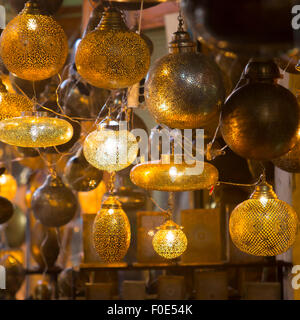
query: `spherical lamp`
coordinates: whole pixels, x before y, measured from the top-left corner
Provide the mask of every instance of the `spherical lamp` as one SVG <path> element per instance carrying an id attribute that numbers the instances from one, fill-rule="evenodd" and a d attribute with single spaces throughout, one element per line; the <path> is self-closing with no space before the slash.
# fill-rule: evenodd
<path id="1" fill-rule="evenodd" d="M 141 36 L 136 33 L 129 30 L 126 25 L 120 12 L 111 8 L 103 13 L 103 16 L 97 28 L 93 31 L 87 34 L 81 41 L 76 52 L 75 62 L 79 74 L 88 82 L 96 87 L 108 89 L 117 89 L 129 87 L 138 82 L 145 76 L 148 70 L 150 62 L 150 53 L 146 43 Z"/>
<path id="2" fill-rule="evenodd" d="M 233 242 L 241 251 L 257 256 L 273 256 L 281 254 L 285 252 L 292 246 L 295 241 L 298 227 L 298 218 L 296 213 L 292 207 L 283 201 L 279 200 L 273 190 L 272 186 L 263 181 L 255 187 L 255 190 L 249 200 L 244 201 L 235 208 L 230 216 L 229 225 L 230 236 Z"/>
<path id="3" fill-rule="evenodd" d="M 89 163 L 98 169 L 110 172 L 119 171 L 129 166 L 136 159 L 138 151 L 138 142 L 133 134 L 125 129 L 122 129 L 118 122 L 107 119 L 98 126 L 98 129 L 90 133 L 84 141 L 83 151 L 86 159 Z"/>
<path id="4" fill-rule="evenodd" d="M 49 78 L 58 73 L 63 66 L 66 60 L 68 52 L 68 47 L 67 38 L 61 26 L 50 16 L 44 14 L 39 6 L 37 1 L 32 0 L 27 2 L 23 11 L 8 23 L 1 36 L 0 49 L 0 54 L 5 65 L 9 71 L 18 77 L 26 80 L 35 81 Z"/>
<path id="5" fill-rule="evenodd" d="M 188 242 L 186 236 L 183 231 L 182 232 L 183 227 L 181 227 L 171 220 L 169 220 L 156 229 L 158 230 L 155 234 L 152 241 L 153 247 L 157 254 L 161 256 L 166 259 L 174 259 L 182 255 L 186 250 Z"/>

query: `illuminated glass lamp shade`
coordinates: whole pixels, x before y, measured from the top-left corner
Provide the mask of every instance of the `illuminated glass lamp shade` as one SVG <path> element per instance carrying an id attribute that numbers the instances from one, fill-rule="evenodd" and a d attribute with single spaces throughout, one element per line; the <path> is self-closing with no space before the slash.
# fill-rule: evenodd
<path id="1" fill-rule="evenodd" d="M 5 65 L 9 71 L 18 77 L 26 80 L 35 81 L 41 80 L 49 78 L 58 73 L 63 66 L 66 60 L 68 52 L 68 47 L 67 38 L 61 26 L 50 16 L 43 13 L 39 7 L 37 1 L 28 1 L 25 6 L 24 10 L 17 16 L 8 23 L 1 36 L 0 49 L 0 54 Z"/>
<path id="2" fill-rule="evenodd" d="M 75 62 L 79 74 L 88 82 L 94 86 L 106 89 L 116 89 L 125 88 L 139 82 L 147 73 L 150 63 L 150 52 L 146 43 L 142 37 L 136 33 L 128 29 L 120 12 L 111 8 L 104 12 L 101 20 L 97 28 L 93 31 L 87 34 L 81 41 L 76 52 Z"/>
<path id="3" fill-rule="evenodd" d="M 33 109 L 33 103 L 31 100 L 24 96 L 14 93 L 9 93 L 4 85 L 0 79 L 0 120 L 16 117 L 20 116 L 23 112 L 28 111 L 32 111 Z"/>
<path id="4" fill-rule="evenodd" d="M 0 176 L 0 196 L 6 198 L 11 201 L 14 199 L 17 191 L 17 183 L 15 179 L 11 174 L 5 173 Z"/>
<path id="5" fill-rule="evenodd" d="M 174 259 L 182 255 L 186 251 L 188 242 L 185 234 L 182 230 L 183 228 L 171 220 L 169 220 L 156 229 L 158 230 L 155 234 L 152 241 L 153 247 L 157 254 L 161 256 L 166 259 Z"/>
<path id="6" fill-rule="evenodd" d="M 95 131 L 91 132 L 84 141 L 83 151 L 86 159 L 90 164 L 98 169 L 110 172 L 119 171 L 129 166 L 136 159 L 138 151 L 138 143 L 134 135 L 130 132 L 126 130 L 120 130 L 118 122 L 110 120 L 108 122 L 104 120 Z"/>
<path id="7" fill-rule="evenodd" d="M 107 263 L 119 262 L 126 254 L 130 245 L 131 233 L 130 224 L 127 216 L 123 210 L 121 204 L 115 196 L 109 196 L 103 203 L 101 209 L 96 216 L 93 227 L 93 240 L 96 251 L 102 260 Z"/>
<path id="8" fill-rule="evenodd" d="M 229 229 L 231 238 L 234 244 L 242 251 L 255 256 L 275 256 L 286 252 L 293 244 L 296 238 L 298 223 L 298 218 L 296 213 L 293 208 L 283 201 L 279 200 L 270 185 L 265 182 L 261 182 L 255 189 L 249 200 L 244 201 L 235 208 L 232 213 L 229 222 Z"/>
<path id="9" fill-rule="evenodd" d="M 175 164 L 173 159 L 169 164 L 163 163 L 161 159 L 160 161 L 153 161 L 140 164 L 133 167 L 130 173 L 130 180 L 136 185 L 147 190 L 153 190 L 173 192 L 180 191 L 189 191 L 210 188 L 216 184 L 218 180 L 218 170 L 212 165 L 206 162 L 199 163 L 198 161 L 196 165 L 189 165 L 185 163 Z M 203 164 L 203 170 L 199 169 Z"/>
<path id="10" fill-rule="evenodd" d="M 63 144 L 69 141 L 73 135 L 73 128 L 70 123 L 62 119 L 50 117 L 44 112 L 28 112 L 19 117 L 13 118 L 0 121 L 0 141 L 12 145 L 20 147 L 30 147 L 34 148 L 55 146 Z"/>

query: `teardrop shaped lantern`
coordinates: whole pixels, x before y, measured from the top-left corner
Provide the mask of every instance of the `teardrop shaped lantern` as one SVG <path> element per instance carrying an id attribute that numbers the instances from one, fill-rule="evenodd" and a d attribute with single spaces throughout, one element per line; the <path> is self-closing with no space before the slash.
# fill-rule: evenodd
<path id="1" fill-rule="evenodd" d="M 152 241 L 153 247 L 156 252 L 161 256 L 166 259 L 174 259 L 182 255 L 186 251 L 187 247 L 187 239 L 185 234 L 182 230 L 183 228 L 171 220 L 167 220 L 164 224 L 157 228 L 159 230 L 155 234 Z"/>
<path id="2" fill-rule="evenodd" d="M 98 254 L 103 261 L 108 263 L 119 262 L 127 253 L 130 243 L 131 235 L 130 224 L 127 216 L 123 210 L 121 204 L 117 198 L 111 195 L 103 202 L 101 209 L 96 216 L 93 227 L 93 239 L 95 248 Z"/>
<path id="3" fill-rule="evenodd" d="M 46 227 L 60 227 L 66 224 L 71 221 L 74 217 L 76 213 L 78 205 L 77 200 L 71 189 L 70 189 L 64 185 L 60 177 L 56 176 L 49 175 L 43 185 L 37 189 L 34 193 L 32 197 L 31 203 L 31 207 L 36 218 L 38 220 Z"/>
<path id="4" fill-rule="evenodd" d="M 169 54 L 156 61 L 151 67 L 147 75 L 145 85 L 145 99 L 147 107 L 158 123 L 162 123 L 172 128 L 197 128 L 202 127 L 210 123 L 214 117 L 218 117 L 221 106 L 225 98 L 225 91 L 221 71 L 217 65 L 213 60 L 201 53 L 196 52 L 196 43 L 192 41 L 188 33 L 183 30 L 182 26 L 182 22 L 179 17 L 180 21 L 178 31 L 173 34 L 173 39 L 169 45 Z"/>
<path id="5" fill-rule="evenodd" d="M 296 97 L 287 89 L 280 85 L 276 84 L 275 79 L 280 77 L 279 69 L 272 60 L 254 59 L 250 61 L 245 70 L 245 77 L 249 83 L 240 87 L 231 94 L 222 108 L 221 117 L 221 132 L 225 141 L 232 150 L 242 157 L 257 160 L 270 160 L 279 157 L 287 152 L 295 145 L 299 121 L 299 109 Z"/>
<path id="6" fill-rule="evenodd" d="M 117 89 L 129 87 L 138 82 L 146 75 L 150 64 L 150 53 L 146 43 L 141 36 L 134 32 L 129 30 L 126 25 L 120 12 L 110 7 L 104 14 L 97 28 L 93 31 L 87 34 L 81 41 L 76 52 L 75 62 L 79 74 L 88 82 L 96 87 L 108 89 Z"/>
<path id="7" fill-rule="evenodd" d="M 229 229 L 231 238 L 233 242 L 241 251 L 257 256 L 273 256 L 281 254 L 285 252 L 292 246 L 295 241 L 298 227 L 298 218 L 296 213 L 292 207 L 285 202 L 278 199 L 271 185 L 263 181 L 256 186 L 254 191 L 249 200 L 244 201 L 235 208 L 231 214 L 229 222 Z"/>
<path id="8" fill-rule="evenodd" d="M 110 172 L 119 171 L 129 166 L 136 159 L 138 151 L 138 143 L 134 135 L 127 130 L 122 128 L 119 123 L 108 118 L 101 122 L 97 129 L 88 135 L 84 142 L 83 150 L 86 160 L 92 165 L 98 169 Z"/>
<path id="9" fill-rule="evenodd" d="M 9 93 L 4 85 L 0 79 L 0 120 L 21 116 L 21 113 L 24 112 L 28 111 L 32 111 L 34 106 L 32 101 L 26 97 L 15 93 Z"/>
<path id="10" fill-rule="evenodd" d="M 20 147 L 31 147 L 35 148 L 40 147 L 49 147 L 63 144 L 68 142 L 73 137 L 73 127 L 68 121 L 58 118 L 49 117 L 46 112 L 25 112 L 19 117 L 4 120 L 0 121 L 0 141 L 12 145 Z"/>
<path id="11" fill-rule="evenodd" d="M 212 165 L 206 162 L 197 162 L 192 165 L 187 164 L 183 162 L 179 164 L 175 163 L 175 158 L 171 159 L 167 163 L 164 159 L 157 161 L 152 161 L 139 164 L 133 167 L 130 173 L 130 180 L 136 185 L 147 190 L 153 190 L 173 192 L 180 191 L 189 191 L 201 189 L 206 189 L 210 188 L 216 184 L 218 180 L 218 170 Z"/>
<path id="12" fill-rule="evenodd" d="M 61 26 L 50 16 L 44 13 L 37 0 L 31 0 L 26 3 L 24 10 L 17 16 L 8 23 L 1 36 L 0 49 L 0 54 L 5 65 L 9 71 L 18 77 L 27 80 L 35 81 L 49 78 L 58 73 L 63 66 L 66 60 L 68 52 L 68 45 L 67 38 Z"/>

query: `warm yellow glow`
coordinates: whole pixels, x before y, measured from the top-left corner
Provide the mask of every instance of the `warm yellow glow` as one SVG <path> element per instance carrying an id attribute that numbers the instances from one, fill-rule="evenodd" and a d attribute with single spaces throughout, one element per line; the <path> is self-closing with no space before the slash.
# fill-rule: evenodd
<path id="1" fill-rule="evenodd" d="M 178 257 L 182 255 L 185 251 L 187 247 L 187 240 L 186 236 L 182 230 L 182 228 L 172 221 L 170 220 L 158 228 L 158 230 L 154 236 L 152 242 L 154 250 L 161 256 L 167 259 L 173 259 Z"/>
<path id="2" fill-rule="evenodd" d="M 73 128 L 70 123 L 62 119 L 55 118 L 44 116 L 36 116 L 33 112 L 33 115 L 8 119 L 0 121 L 0 141 L 12 145 L 23 147 L 49 147 L 63 144 L 69 141 L 73 135 Z"/>
<path id="3" fill-rule="evenodd" d="M 95 219 L 93 229 L 93 239 L 95 248 L 98 254 L 103 261 L 109 263 L 117 262 L 123 259 L 126 254 L 130 244 L 131 235 L 130 224 L 127 215 L 123 210 L 119 201 L 113 196 L 109 196 L 103 203 L 101 209 L 98 213 Z"/>
<path id="4" fill-rule="evenodd" d="M 287 251 L 293 244 L 296 238 L 298 223 L 297 215 L 293 208 L 286 203 L 276 198 L 270 199 L 264 196 L 254 199 L 250 199 L 243 202 L 234 209 L 230 217 L 229 224 L 229 229 L 232 241 L 240 250 L 252 255 L 261 256 L 273 256 L 281 254 Z"/>
<path id="5" fill-rule="evenodd" d="M 122 170 L 127 167 L 136 159 L 138 151 L 138 144 L 134 135 L 127 130 L 117 131 L 108 129 L 104 129 L 99 127 L 99 129 L 90 133 L 85 140 L 83 149 L 86 160 L 92 165 L 98 169 L 110 172 Z"/>
<path id="6" fill-rule="evenodd" d="M 17 183 L 15 179 L 11 174 L 5 173 L 0 176 L 0 196 L 6 198 L 11 201 L 14 199 L 17 191 Z"/>
<path id="7" fill-rule="evenodd" d="M 63 66 L 66 60 L 68 52 L 68 47 L 67 38 L 61 26 L 50 16 L 39 14 L 31 14 L 23 12 L 10 21 L 2 33 L 0 45 L 0 54 L 5 65 L 9 71 L 20 78 L 33 81 L 41 80 L 49 78 L 58 73 Z"/>
<path id="8" fill-rule="evenodd" d="M 85 80 L 96 87 L 108 89 L 117 89 L 130 87 L 141 80 L 147 73 L 150 63 L 150 53 L 147 44 L 140 35 L 130 30 L 126 27 L 121 14 L 113 10 L 109 10 L 103 13 L 103 17 L 99 26 L 94 31 L 87 34 L 81 41 L 78 47 L 75 60 L 78 72 Z"/>
<path id="9" fill-rule="evenodd" d="M 103 180 L 101 182 L 96 189 L 86 192 L 78 192 L 78 198 L 81 208 L 82 213 L 85 214 L 94 214 L 98 212 L 100 210 L 103 196 L 106 192 L 106 186 Z"/>
<path id="10" fill-rule="evenodd" d="M 130 174 L 131 181 L 138 186 L 145 189 L 152 190 L 166 191 L 170 192 L 175 191 L 185 191 L 203 189 L 209 188 L 216 184 L 218 180 L 218 171 L 214 166 L 204 161 L 204 168 L 202 172 L 198 173 L 192 169 L 196 165 L 189 165 L 183 162 L 182 164 L 175 164 L 172 159 L 169 164 L 163 163 L 160 161 L 155 161 L 147 162 L 134 166 Z"/>

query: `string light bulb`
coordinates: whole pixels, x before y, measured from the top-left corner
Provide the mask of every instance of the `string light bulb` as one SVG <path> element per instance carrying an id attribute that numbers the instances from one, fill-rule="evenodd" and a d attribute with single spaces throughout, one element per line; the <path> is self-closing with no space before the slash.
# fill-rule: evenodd
<path id="1" fill-rule="evenodd" d="M 174 259 L 182 255 L 186 251 L 188 242 L 185 234 L 182 230 L 183 228 L 171 220 L 167 220 L 164 224 L 157 228 L 159 230 L 155 234 L 152 241 L 153 247 L 157 254 L 158 254 L 164 258 L 169 259 Z"/>
<path id="2" fill-rule="evenodd" d="M 120 12 L 113 8 L 108 8 L 103 14 L 102 18 L 98 26 L 94 31 L 87 33 L 80 43 L 76 52 L 75 61 L 78 72 L 84 79 L 92 85 L 100 88 L 109 89 L 115 89 L 126 88 L 140 81 L 147 73 L 150 63 L 150 52 L 146 43 L 140 35 L 128 29 Z"/>
<path id="3" fill-rule="evenodd" d="M 281 254 L 287 251 L 293 244 L 296 238 L 298 223 L 298 218 L 296 213 L 292 207 L 285 202 L 278 199 L 272 187 L 263 179 L 256 187 L 250 198 L 237 206 L 233 211 L 230 217 L 229 224 L 230 235 L 233 242 L 241 251 L 257 256 L 273 256 Z"/>
<path id="4" fill-rule="evenodd" d="M 121 128 L 118 122 L 107 118 L 99 124 L 97 129 L 89 134 L 84 141 L 83 151 L 86 159 L 90 164 L 100 170 L 111 172 L 119 171 L 129 166 L 136 159 L 138 151 L 138 143 L 134 135 L 126 129 Z"/>
<path id="5" fill-rule="evenodd" d="M 5 86 L 1 80 L 0 81 L 0 120 L 21 116 L 21 113 L 27 111 L 32 111 L 33 109 L 33 103 L 31 100 L 24 96 L 14 93 L 12 93 L 8 92 Z"/>
<path id="6" fill-rule="evenodd" d="M 43 12 L 39 5 L 38 1 L 34 0 L 30 0 L 25 5 L 23 11 L 8 23 L 1 36 L 0 49 L 0 54 L 5 65 L 9 71 L 18 77 L 26 80 L 35 81 L 46 79 L 51 77 L 58 73 L 65 63 L 68 53 L 68 45 L 67 38 L 61 26 L 50 16 Z"/>
<path id="7" fill-rule="evenodd" d="M 60 145 L 69 142 L 73 135 L 73 127 L 68 121 L 57 118 L 49 117 L 46 112 L 24 112 L 21 117 L 2 120 L 0 122 L 0 141 L 12 145 L 20 147 L 30 147 L 34 148 L 43 147 L 48 147 Z"/>
<path id="8" fill-rule="evenodd" d="M 96 251 L 102 260 L 107 263 L 119 262 L 126 254 L 130 245 L 131 233 L 130 224 L 127 215 L 123 210 L 120 202 L 114 195 L 109 195 L 107 199 L 103 203 L 100 211 L 98 212 L 94 221 L 93 230 L 93 240 Z"/>

